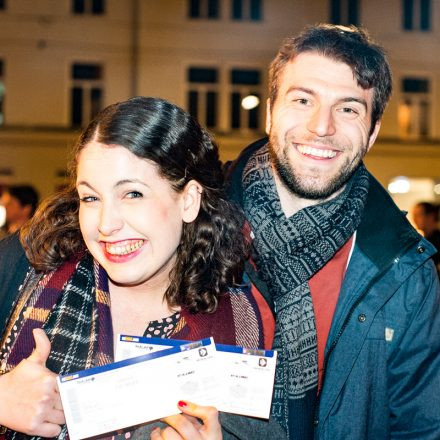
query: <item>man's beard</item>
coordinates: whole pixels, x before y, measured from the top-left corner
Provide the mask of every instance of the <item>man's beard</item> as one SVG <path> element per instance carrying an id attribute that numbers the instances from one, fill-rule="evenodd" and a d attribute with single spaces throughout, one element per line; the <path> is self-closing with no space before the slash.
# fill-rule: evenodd
<path id="1" fill-rule="evenodd" d="M 302 176 L 296 174 L 289 161 L 287 154 L 288 142 L 285 141 L 284 146 L 274 145 L 276 137 L 271 136 L 269 143 L 269 150 L 273 164 L 278 175 L 282 182 L 291 193 L 301 198 L 311 200 L 326 200 L 341 190 L 360 166 L 367 149 L 365 145 L 352 160 L 348 159 L 338 171 L 337 174 L 320 186 L 305 182 Z M 279 151 L 277 154 L 276 147 Z"/>

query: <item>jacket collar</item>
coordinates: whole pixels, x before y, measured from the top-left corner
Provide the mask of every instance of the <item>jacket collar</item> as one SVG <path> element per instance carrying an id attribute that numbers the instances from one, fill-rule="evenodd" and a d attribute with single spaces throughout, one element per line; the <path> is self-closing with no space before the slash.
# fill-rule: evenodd
<path id="1" fill-rule="evenodd" d="M 421 237 L 410 224 L 405 215 L 395 204 L 391 197 L 374 177 L 370 173 L 370 185 L 363 217 L 357 231 L 356 243 L 365 255 L 379 268 L 385 267 L 393 260 L 420 241 Z"/>

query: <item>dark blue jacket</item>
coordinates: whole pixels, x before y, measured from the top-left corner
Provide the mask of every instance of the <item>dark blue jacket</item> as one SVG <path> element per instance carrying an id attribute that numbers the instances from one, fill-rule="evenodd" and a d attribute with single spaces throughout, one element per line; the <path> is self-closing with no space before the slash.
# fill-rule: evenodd
<path id="1" fill-rule="evenodd" d="M 325 376 L 316 412 L 315 439 L 328 440 L 440 439 L 440 288 L 432 259 L 435 249 L 415 231 L 380 184 L 370 175 L 370 188 L 363 217 L 356 233 L 355 245 L 341 290 L 327 342 L 325 353 Z M 228 190 L 231 198 L 241 204 L 241 175 L 248 158 L 256 148 L 264 144 L 264 139 L 248 147 L 237 161 L 227 166 Z M 265 288 L 258 280 L 258 276 L 249 265 L 250 276 L 264 292 Z M 266 288 L 266 297 L 270 303 L 270 293 Z"/>

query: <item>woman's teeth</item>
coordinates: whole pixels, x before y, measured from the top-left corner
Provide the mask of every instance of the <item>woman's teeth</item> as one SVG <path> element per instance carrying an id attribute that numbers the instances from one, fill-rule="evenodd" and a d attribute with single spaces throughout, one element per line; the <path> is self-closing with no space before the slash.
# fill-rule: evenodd
<path id="1" fill-rule="evenodd" d="M 109 254 L 116 255 L 126 255 L 135 251 L 140 248 L 143 244 L 145 240 L 139 240 L 137 241 L 133 241 L 123 244 L 125 243 L 120 243 L 116 244 L 106 243 L 106 250 Z"/>

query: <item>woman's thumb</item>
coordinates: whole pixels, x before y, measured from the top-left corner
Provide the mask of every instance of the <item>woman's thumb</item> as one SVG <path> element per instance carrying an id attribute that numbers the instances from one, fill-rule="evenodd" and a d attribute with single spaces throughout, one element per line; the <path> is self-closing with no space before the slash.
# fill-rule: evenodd
<path id="1" fill-rule="evenodd" d="M 44 367 L 49 356 L 51 348 L 51 344 L 46 334 L 43 329 L 38 328 L 33 330 L 33 335 L 35 343 L 35 348 L 28 359 Z"/>

